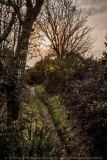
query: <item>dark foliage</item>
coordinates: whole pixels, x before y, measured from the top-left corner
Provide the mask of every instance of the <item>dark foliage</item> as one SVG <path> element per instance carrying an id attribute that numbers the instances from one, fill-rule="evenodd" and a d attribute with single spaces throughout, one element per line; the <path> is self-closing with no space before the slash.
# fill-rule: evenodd
<path id="1" fill-rule="evenodd" d="M 62 82 L 60 89 L 61 93 L 61 98 L 64 104 L 65 105 L 66 105 L 69 110 L 72 118 L 77 120 L 76 124 L 81 131 L 82 132 L 81 137 L 84 136 L 86 140 L 86 143 L 90 146 L 89 149 L 89 155 L 92 156 L 97 156 L 101 157 L 102 156 L 104 160 L 106 156 L 107 158 L 107 145 L 106 147 L 107 141 L 107 91 L 107 84 L 104 73 L 106 66 L 100 65 L 102 64 L 96 61 L 90 61 L 90 63 L 88 66 L 89 61 L 88 61 L 86 69 L 83 74 L 84 74 L 81 80 L 81 77 L 75 77 L 75 80 L 70 80 L 66 82 Z M 84 141 L 82 143 L 81 145 L 84 145 Z"/>

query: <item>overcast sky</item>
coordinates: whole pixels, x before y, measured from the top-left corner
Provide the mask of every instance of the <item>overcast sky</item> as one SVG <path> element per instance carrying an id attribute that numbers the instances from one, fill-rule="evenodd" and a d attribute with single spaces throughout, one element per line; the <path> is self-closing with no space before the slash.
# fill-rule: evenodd
<path id="1" fill-rule="evenodd" d="M 92 35 L 97 37 L 97 39 L 94 45 L 94 47 L 92 51 L 96 57 L 101 57 L 103 51 L 107 51 L 107 47 L 106 49 L 104 44 L 105 40 L 106 42 L 105 37 L 107 30 L 107 0 L 78 0 L 80 4 L 80 6 L 82 10 L 83 15 L 87 15 L 89 12 L 90 11 L 91 13 L 89 17 L 88 18 L 88 25 L 91 27 L 95 27 L 95 29 L 93 31 Z"/>
<path id="2" fill-rule="evenodd" d="M 89 11 L 91 12 L 89 18 L 88 16 L 88 20 L 87 24 L 91 27 L 95 27 L 92 33 L 92 36 L 96 37 L 97 39 L 92 50 L 93 55 L 96 57 L 100 58 L 102 54 L 103 51 L 107 51 L 107 49 L 104 44 L 105 40 L 105 36 L 107 31 L 107 0 L 78 0 L 79 4 L 80 9 L 81 7 L 82 13 L 85 17 L 89 12 Z M 33 66 L 31 65 L 35 65 L 34 64 L 38 58 L 34 58 L 34 59 L 28 62 L 28 65 Z"/>

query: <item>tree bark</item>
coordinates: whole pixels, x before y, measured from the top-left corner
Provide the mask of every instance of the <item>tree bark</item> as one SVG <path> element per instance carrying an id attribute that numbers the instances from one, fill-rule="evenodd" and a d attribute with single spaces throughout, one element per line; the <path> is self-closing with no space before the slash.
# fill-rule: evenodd
<path id="1" fill-rule="evenodd" d="M 36 0 L 36 6 L 35 4 L 34 8 L 31 0 L 27 0 L 27 4 L 26 2 L 27 7 L 27 11 L 24 22 L 23 23 L 22 27 L 22 31 L 18 41 L 18 43 L 16 51 L 15 60 L 16 58 L 15 66 L 15 70 L 14 79 L 18 78 L 17 77 L 18 68 L 19 70 L 20 68 L 22 72 L 21 79 L 22 80 L 17 80 L 16 85 L 16 86 L 14 89 L 12 85 L 10 86 L 10 90 L 16 94 L 14 94 L 12 96 L 12 100 L 10 100 L 8 99 L 7 107 L 8 113 L 7 124 L 10 125 L 11 123 L 11 121 L 16 120 L 18 119 L 18 115 L 20 111 L 20 106 L 21 102 L 19 97 L 20 97 L 22 89 L 23 77 L 25 69 L 26 63 L 27 54 L 29 41 L 32 30 L 32 27 L 41 9 L 43 2 L 43 0 Z M 10 97 L 12 93 L 10 92 L 8 92 L 8 97 Z M 22 62 L 21 67 L 19 63 L 19 62 Z M 15 91 L 16 89 L 17 87 L 17 91 Z"/>

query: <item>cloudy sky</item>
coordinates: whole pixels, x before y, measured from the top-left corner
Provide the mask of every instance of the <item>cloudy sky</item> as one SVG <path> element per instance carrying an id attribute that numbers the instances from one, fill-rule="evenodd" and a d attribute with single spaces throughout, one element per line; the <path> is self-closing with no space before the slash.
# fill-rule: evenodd
<path id="1" fill-rule="evenodd" d="M 88 22 L 87 22 L 90 27 L 95 27 L 95 29 L 93 31 L 92 35 L 96 37 L 97 37 L 97 39 L 95 43 L 94 44 L 94 49 L 93 47 L 92 51 L 96 57 L 101 57 L 103 51 L 107 51 L 107 47 L 106 49 L 104 44 L 105 40 L 106 42 L 105 37 L 107 30 L 107 0 L 78 0 L 82 10 L 82 14 L 85 15 L 87 15 L 89 12 L 90 10 L 91 13 L 89 17 L 88 18 Z"/>
<path id="2" fill-rule="evenodd" d="M 94 48 L 93 46 L 92 52 L 94 56 L 100 58 L 102 54 L 103 51 L 107 51 L 107 47 L 106 49 L 104 44 L 105 40 L 106 42 L 105 37 L 107 30 L 107 0 L 78 0 L 80 8 L 81 8 L 82 12 L 82 13 L 85 17 L 89 12 L 89 11 L 91 12 L 89 17 L 88 18 L 87 26 L 88 24 L 91 27 L 95 27 L 92 33 L 92 36 L 97 38 L 96 42 L 94 44 Z M 28 65 L 32 66 L 39 58 L 34 58 L 34 59 L 29 61 L 28 64 Z"/>

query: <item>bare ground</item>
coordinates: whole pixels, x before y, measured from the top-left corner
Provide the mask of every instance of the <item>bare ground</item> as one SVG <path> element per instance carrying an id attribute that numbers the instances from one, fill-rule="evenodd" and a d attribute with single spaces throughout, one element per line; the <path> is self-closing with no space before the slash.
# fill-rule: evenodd
<path id="1" fill-rule="evenodd" d="M 57 143 L 61 148 L 62 144 L 62 143 L 57 131 L 55 126 L 54 125 L 51 115 L 48 110 L 47 106 L 40 100 L 35 91 L 35 87 L 32 87 L 30 88 L 31 96 L 34 100 L 34 97 L 39 104 L 41 108 L 43 116 L 43 126 L 44 124 L 47 128 L 47 130 L 48 128 L 51 133 L 53 139 L 55 143 Z"/>

